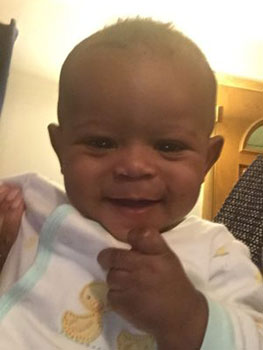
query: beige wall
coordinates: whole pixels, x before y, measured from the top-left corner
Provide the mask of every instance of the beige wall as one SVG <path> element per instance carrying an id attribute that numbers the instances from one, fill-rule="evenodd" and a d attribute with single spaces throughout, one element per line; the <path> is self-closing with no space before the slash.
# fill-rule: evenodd
<path id="1" fill-rule="evenodd" d="M 62 182 L 56 158 L 50 145 L 46 126 L 50 123 L 56 121 L 57 83 L 49 80 L 20 71 L 16 70 L 12 68 L 10 73 L 5 100 L 0 121 L 0 177 L 4 177 L 26 172 L 37 172 L 49 177 L 55 181 Z"/>

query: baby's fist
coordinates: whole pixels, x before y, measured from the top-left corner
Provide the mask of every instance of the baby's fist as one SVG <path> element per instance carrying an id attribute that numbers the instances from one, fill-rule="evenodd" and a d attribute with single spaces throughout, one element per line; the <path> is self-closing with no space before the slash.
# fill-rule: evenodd
<path id="1" fill-rule="evenodd" d="M 25 209 L 25 207 L 21 190 L 18 186 L 11 184 L 0 184 L 0 272 L 4 264 L 8 254 L 13 244 L 16 239 L 18 233 L 22 215 Z"/>
<path id="2" fill-rule="evenodd" d="M 176 254 L 170 249 L 160 233 L 154 228 L 131 230 L 128 235 L 128 241 L 131 246 L 131 251 L 113 248 L 106 249 L 99 254 L 98 260 L 102 267 L 109 270 L 107 280 L 109 287 L 108 299 L 113 309 L 137 327 L 154 335 L 158 344 L 158 349 L 195 349 L 201 343 L 207 319 L 207 307 L 203 296 L 193 286 L 189 280 Z M 194 316 L 193 309 L 198 314 Z"/>

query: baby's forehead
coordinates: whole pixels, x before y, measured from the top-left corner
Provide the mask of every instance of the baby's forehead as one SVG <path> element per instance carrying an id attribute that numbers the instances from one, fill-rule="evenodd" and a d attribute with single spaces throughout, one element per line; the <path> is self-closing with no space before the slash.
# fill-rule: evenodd
<path id="1" fill-rule="evenodd" d="M 167 77 L 165 75 L 169 67 L 170 71 L 169 75 L 175 79 L 184 81 L 188 79 L 192 85 L 198 85 L 201 80 L 203 86 L 207 85 L 209 92 L 215 93 L 214 81 L 209 73 L 198 61 L 191 57 L 177 56 L 160 51 L 156 52 L 148 49 L 141 45 L 134 47 L 124 48 L 112 47 L 105 47 L 101 46 L 95 47 L 84 46 L 77 49 L 74 53 L 65 63 L 62 70 L 60 80 L 60 94 L 66 89 L 71 89 L 74 84 L 79 82 L 84 79 L 88 80 L 92 77 L 93 81 L 98 83 L 103 80 L 108 79 L 118 79 L 121 75 L 126 76 L 130 71 L 130 80 L 140 71 L 141 75 L 148 74 L 147 79 L 152 82 L 158 75 L 163 74 L 163 80 L 158 83 L 165 86 Z M 123 84 L 129 84 L 128 80 L 123 79 Z M 184 76 L 177 72 L 185 72 Z"/>
<path id="2" fill-rule="evenodd" d="M 214 85 L 210 90 L 215 90 L 215 82 L 213 74 L 205 57 L 197 45 L 179 31 L 174 28 L 171 23 L 163 23 L 149 19 L 135 18 L 134 19 L 120 20 L 114 24 L 103 29 L 93 34 L 78 44 L 71 52 L 64 63 L 61 74 L 60 84 L 62 88 L 67 82 L 66 76 L 72 77 L 80 67 L 79 63 L 85 61 L 87 57 L 93 57 L 93 64 L 90 59 L 87 65 L 81 64 L 82 73 L 89 71 L 97 65 L 97 60 L 101 59 L 102 53 L 105 59 L 103 64 L 109 68 L 115 57 L 116 59 L 125 58 L 127 65 L 131 60 L 135 64 L 141 61 L 141 58 L 155 60 L 160 59 L 163 63 L 163 65 L 172 64 L 179 69 L 187 64 L 189 68 L 195 67 L 195 73 L 199 74 L 198 79 L 207 80 Z"/>
<path id="3" fill-rule="evenodd" d="M 200 74 L 207 70 L 207 68 L 202 61 L 191 55 L 189 55 L 184 52 L 171 51 L 166 47 L 149 47 L 141 43 L 138 43 L 124 48 L 116 46 L 98 45 L 94 46 L 94 45 L 83 44 L 74 49 L 65 61 L 61 71 L 61 76 L 63 76 L 64 72 L 72 72 L 77 69 L 81 65 L 82 69 L 88 70 L 95 64 L 102 59 L 107 60 L 108 65 L 112 64 L 112 62 L 120 60 L 128 65 L 132 63 L 135 64 L 140 62 L 143 60 L 153 61 L 161 63 L 165 65 L 169 64 L 177 68 L 189 66 L 200 70 Z"/>
<path id="4" fill-rule="evenodd" d="M 210 98 L 205 98 L 206 88 L 201 95 L 201 86 L 205 85 L 204 79 L 199 78 L 203 75 L 194 68 L 190 61 L 182 60 L 175 61 L 170 57 L 163 55 L 153 55 L 145 51 L 126 50 L 113 48 L 98 48 L 77 53 L 76 56 L 72 57 L 65 68 L 60 89 L 60 114 L 65 118 L 66 114 L 71 116 L 83 106 L 83 114 L 105 114 L 105 112 L 114 119 L 114 113 L 123 115 L 128 111 L 132 116 L 133 110 L 141 114 L 141 118 L 145 119 L 144 111 L 153 117 L 167 115 L 174 116 L 171 120 L 174 124 L 175 115 L 189 113 L 192 108 L 205 110 L 207 105 L 213 104 Z M 133 120 L 126 118 L 127 124 Z M 200 107 L 200 102 L 205 105 Z M 70 113 L 64 112 L 70 109 Z M 196 118 L 200 118 L 197 113 Z M 197 85 L 200 84 L 200 90 Z"/>

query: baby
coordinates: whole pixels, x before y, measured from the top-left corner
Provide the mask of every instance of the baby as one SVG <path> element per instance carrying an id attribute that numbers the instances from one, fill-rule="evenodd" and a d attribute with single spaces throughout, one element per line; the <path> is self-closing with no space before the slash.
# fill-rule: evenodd
<path id="1" fill-rule="evenodd" d="M 213 129 L 216 95 L 216 81 L 207 61 L 196 45 L 169 25 L 149 20 L 135 19 L 121 21 L 94 34 L 77 45 L 66 59 L 61 71 L 58 108 L 58 125 L 49 125 L 50 140 L 60 162 L 67 196 L 52 184 L 35 175 L 20 176 L 6 181 L 12 184 L 0 186 L 0 200 L 5 219 L 1 233 L 4 238 L 11 232 L 11 241 L 17 238 L 4 264 L 1 281 L 3 294 L 0 300 L 0 343 L 2 349 L 142 349 L 177 350 L 263 350 L 263 285 L 258 271 L 249 258 L 248 249 L 234 239 L 224 226 L 187 215 L 196 203 L 204 177 L 219 156 L 223 143 L 221 136 L 210 137 Z M 23 202 L 14 183 L 21 187 L 26 204 L 25 214 L 20 224 Z"/>

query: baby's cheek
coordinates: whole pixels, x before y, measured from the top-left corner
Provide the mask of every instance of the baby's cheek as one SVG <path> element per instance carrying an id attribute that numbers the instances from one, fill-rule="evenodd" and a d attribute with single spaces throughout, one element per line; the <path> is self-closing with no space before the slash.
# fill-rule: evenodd
<path id="1" fill-rule="evenodd" d="M 199 196 L 200 186 L 192 186 L 192 184 L 188 184 L 187 186 L 183 186 L 179 187 L 177 191 L 172 190 L 174 191 L 173 192 L 170 197 L 170 203 L 168 203 L 167 210 L 172 218 L 173 219 L 181 219 L 190 212 L 196 203 Z"/>

